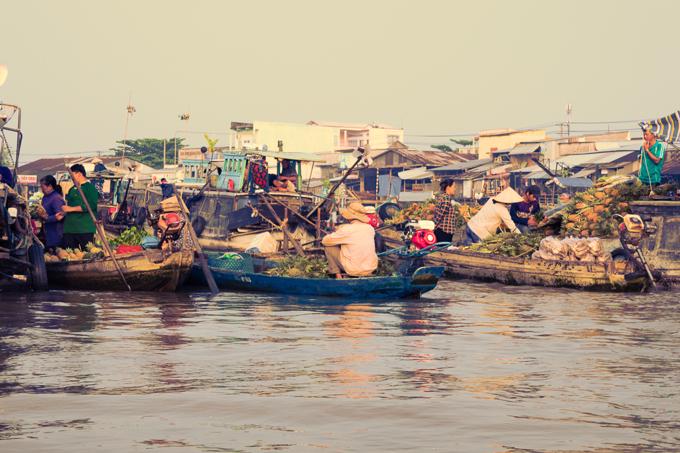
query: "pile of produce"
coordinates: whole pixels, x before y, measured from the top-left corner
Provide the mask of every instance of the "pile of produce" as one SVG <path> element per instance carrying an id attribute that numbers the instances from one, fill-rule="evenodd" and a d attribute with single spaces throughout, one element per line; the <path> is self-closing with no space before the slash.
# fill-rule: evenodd
<path id="1" fill-rule="evenodd" d="M 615 176 L 610 178 L 602 178 L 591 188 L 584 192 L 577 193 L 566 207 L 561 212 L 563 219 L 561 229 L 561 236 L 594 237 L 612 237 L 616 231 L 617 223 L 612 217 L 616 214 L 623 214 L 629 212 L 629 201 L 638 199 L 649 192 L 649 189 L 636 180 L 632 181 L 626 177 Z"/>
<path id="2" fill-rule="evenodd" d="M 412 220 L 434 220 L 435 200 L 428 200 L 424 203 L 414 203 L 398 212 L 393 218 L 390 219 L 385 223 L 397 225 Z"/>
<path id="3" fill-rule="evenodd" d="M 112 248 L 114 248 L 120 245 L 135 246 L 141 245 L 142 241 L 148 234 L 142 229 L 141 229 L 134 226 L 125 230 L 117 237 L 109 241 Z"/>
<path id="4" fill-rule="evenodd" d="M 400 211 L 391 219 L 385 223 L 396 225 L 409 221 L 420 220 L 434 220 L 435 200 L 430 200 L 422 204 L 414 204 Z M 454 207 L 455 218 L 454 216 L 454 225 L 458 228 L 463 226 L 468 222 L 470 218 L 478 212 L 482 207 L 464 204 L 457 204 Z"/>
<path id="5" fill-rule="evenodd" d="M 43 195 L 42 191 L 37 191 L 29 197 L 28 204 L 29 208 L 29 212 L 31 216 L 31 218 L 35 219 L 40 218 L 41 212 L 44 212 L 44 208 L 42 206 L 42 201 Z"/>
<path id="6" fill-rule="evenodd" d="M 45 253 L 44 257 L 46 262 L 81 261 L 85 261 L 97 258 L 103 256 L 103 250 L 91 242 L 87 244 L 85 251 L 78 249 L 64 248 L 58 248 L 55 250 L 55 254 Z"/>
<path id="7" fill-rule="evenodd" d="M 539 250 L 533 253 L 532 258 L 554 261 L 558 260 L 563 261 L 575 261 L 604 263 L 610 260 L 610 255 L 605 253 L 602 241 L 598 238 L 577 238 L 572 236 L 562 239 L 552 236 L 543 239 L 540 243 Z"/>
<path id="8" fill-rule="evenodd" d="M 277 267 L 267 270 L 265 273 L 269 275 L 292 277 L 319 278 L 328 278 L 328 268 L 326 259 L 322 257 L 289 256 L 277 262 Z"/>
<path id="9" fill-rule="evenodd" d="M 482 253 L 487 253 L 512 257 L 518 257 L 528 255 L 538 250 L 541 239 L 541 236 L 536 234 L 521 234 L 508 232 L 504 232 L 493 236 L 467 247 L 467 250 Z"/>

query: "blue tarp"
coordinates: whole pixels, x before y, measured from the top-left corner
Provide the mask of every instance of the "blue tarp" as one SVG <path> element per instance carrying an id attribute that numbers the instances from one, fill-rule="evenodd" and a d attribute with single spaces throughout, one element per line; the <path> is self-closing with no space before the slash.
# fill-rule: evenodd
<path id="1" fill-rule="evenodd" d="M 401 180 L 398 176 L 392 175 L 393 176 L 387 175 L 379 175 L 378 188 L 378 196 L 383 197 L 395 197 L 399 195 L 400 191 L 401 184 Z"/>

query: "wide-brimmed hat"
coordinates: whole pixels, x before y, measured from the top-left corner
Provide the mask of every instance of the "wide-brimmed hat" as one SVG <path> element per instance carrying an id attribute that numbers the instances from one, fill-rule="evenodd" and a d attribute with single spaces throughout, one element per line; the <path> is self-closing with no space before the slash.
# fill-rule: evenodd
<path id="1" fill-rule="evenodd" d="M 509 204 L 516 203 L 524 201 L 523 197 L 518 194 L 514 189 L 509 187 L 504 190 L 492 198 L 495 201 L 501 203 Z"/>
<path id="2" fill-rule="evenodd" d="M 358 220 L 364 223 L 368 223 L 370 221 L 362 204 L 358 202 L 350 203 L 348 207 L 340 209 L 340 213 L 342 217 L 349 221 L 354 220 Z"/>

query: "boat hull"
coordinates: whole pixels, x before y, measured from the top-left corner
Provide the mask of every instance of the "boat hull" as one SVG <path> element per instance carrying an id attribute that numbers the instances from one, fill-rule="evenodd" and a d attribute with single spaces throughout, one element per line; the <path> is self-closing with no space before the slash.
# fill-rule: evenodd
<path id="1" fill-rule="evenodd" d="M 221 289 L 263 292 L 308 296 L 339 297 L 347 299 L 376 299 L 417 298 L 436 287 L 437 283 L 444 271 L 444 267 L 425 267 L 418 269 L 411 277 L 366 277 L 360 278 L 332 279 L 299 278 L 275 276 L 258 273 L 237 272 L 220 269 L 211 268 L 215 281 Z M 192 273 L 192 282 L 199 284 L 206 284 L 200 267 L 194 266 Z"/>
<path id="2" fill-rule="evenodd" d="M 193 252 L 186 250 L 174 253 L 164 258 L 159 250 L 153 250 L 127 255 L 120 255 L 116 257 L 127 282 L 133 291 L 175 291 L 180 287 L 189 275 L 193 261 Z M 119 274 L 113 262 L 109 257 L 101 260 L 86 262 L 69 262 L 47 263 L 47 271 L 50 288 L 54 288 L 78 290 L 101 290 L 114 291 L 127 289 L 123 284 Z"/>

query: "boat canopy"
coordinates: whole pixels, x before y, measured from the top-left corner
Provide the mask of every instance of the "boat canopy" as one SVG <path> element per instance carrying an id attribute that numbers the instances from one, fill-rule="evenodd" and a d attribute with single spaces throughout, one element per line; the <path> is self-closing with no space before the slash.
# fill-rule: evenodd
<path id="1" fill-rule="evenodd" d="M 326 162 L 326 159 L 317 155 L 300 152 L 287 152 L 256 150 L 248 150 L 246 151 L 232 151 L 232 153 L 242 153 L 246 155 L 259 155 L 265 157 L 298 161 L 313 162 Z"/>

